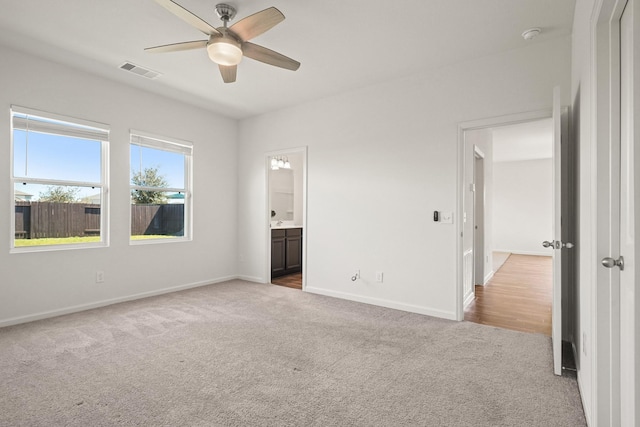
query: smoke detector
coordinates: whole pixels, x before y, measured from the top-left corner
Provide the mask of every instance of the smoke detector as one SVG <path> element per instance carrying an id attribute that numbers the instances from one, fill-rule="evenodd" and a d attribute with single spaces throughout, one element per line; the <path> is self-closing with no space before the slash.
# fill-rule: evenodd
<path id="1" fill-rule="evenodd" d="M 522 38 L 523 36 L 524 40 L 529 41 L 533 39 L 538 36 L 541 32 L 541 28 L 532 28 L 525 30 L 522 34 Z"/>

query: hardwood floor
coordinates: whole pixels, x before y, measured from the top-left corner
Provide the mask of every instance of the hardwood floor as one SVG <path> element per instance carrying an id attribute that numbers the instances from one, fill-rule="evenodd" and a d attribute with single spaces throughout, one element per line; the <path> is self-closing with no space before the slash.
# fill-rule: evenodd
<path id="1" fill-rule="evenodd" d="M 295 273 L 284 276 L 278 277 L 271 280 L 271 283 L 275 285 L 283 286 L 296 289 L 302 289 L 302 273 Z"/>
<path id="2" fill-rule="evenodd" d="M 465 320 L 514 330 L 551 335 L 552 274 L 552 257 L 520 255 L 512 254 L 486 285 L 475 287 L 476 298 L 465 310 Z"/>

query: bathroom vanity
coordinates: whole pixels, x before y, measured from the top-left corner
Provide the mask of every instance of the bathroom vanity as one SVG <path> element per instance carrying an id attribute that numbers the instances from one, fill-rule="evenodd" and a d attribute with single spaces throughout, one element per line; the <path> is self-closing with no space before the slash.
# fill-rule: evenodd
<path id="1" fill-rule="evenodd" d="M 294 226 L 272 228 L 271 233 L 271 277 L 273 278 L 302 271 L 302 248 L 303 228 Z"/>

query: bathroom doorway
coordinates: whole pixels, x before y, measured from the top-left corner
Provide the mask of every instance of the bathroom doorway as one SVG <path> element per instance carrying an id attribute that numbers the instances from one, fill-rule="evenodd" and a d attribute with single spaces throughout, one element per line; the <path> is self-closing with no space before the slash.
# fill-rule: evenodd
<path id="1" fill-rule="evenodd" d="M 306 215 L 307 149 L 303 147 L 266 153 L 267 195 L 267 277 L 270 284 L 303 290 L 305 286 L 306 256 Z"/>

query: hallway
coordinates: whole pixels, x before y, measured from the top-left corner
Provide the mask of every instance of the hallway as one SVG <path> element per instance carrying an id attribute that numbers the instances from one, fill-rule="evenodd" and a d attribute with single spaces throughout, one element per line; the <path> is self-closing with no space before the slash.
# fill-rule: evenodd
<path id="1" fill-rule="evenodd" d="M 475 300 L 469 304 L 465 311 L 464 319 L 472 322 L 525 332 L 538 333 L 551 336 L 552 276 L 552 257 L 511 254 L 489 282 L 484 286 L 476 285 L 475 289 L 476 295 Z"/>

